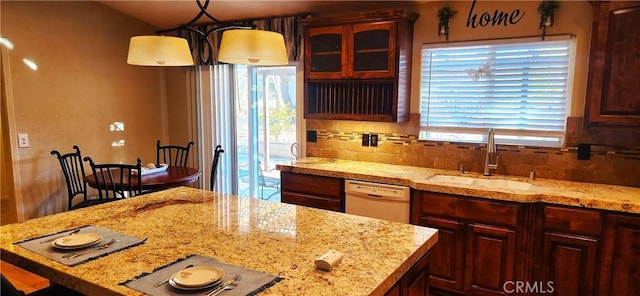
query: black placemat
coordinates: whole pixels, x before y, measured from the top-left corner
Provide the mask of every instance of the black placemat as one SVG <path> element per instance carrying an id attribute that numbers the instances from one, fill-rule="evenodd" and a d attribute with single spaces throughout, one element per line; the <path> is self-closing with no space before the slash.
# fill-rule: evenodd
<path id="1" fill-rule="evenodd" d="M 106 228 L 90 225 L 89 225 L 43 236 L 16 242 L 14 244 L 18 245 L 35 253 L 69 266 L 74 266 L 120 251 L 133 247 L 140 244 L 144 243 L 146 239 L 142 239 L 123 234 Z M 52 242 L 56 239 L 67 235 L 76 229 L 80 229 L 80 233 L 95 233 L 103 236 L 102 240 L 97 245 L 83 249 L 69 250 L 64 250 L 53 247 Z M 113 238 L 116 241 L 109 247 L 104 249 L 92 248 L 110 242 Z M 74 258 L 64 258 L 63 256 L 75 252 L 83 252 L 84 254 Z"/>
<path id="2" fill-rule="evenodd" d="M 188 291 L 177 289 L 171 286 L 168 282 L 158 287 L 154 287 L 155 284 L 169 278 L 175 273 L 191 265 L 196 266 L 213 266 L 221 268 L 225 271 L 225 276 L 221 282 L 232 279 L 239 274 L 241 279 L 236 288 L 224 292 L 224 296 L 245 295 L 254 295 L 267 288 L 274 285 L 283 279 L 270 274 L 219 261 L 213 258 L 199 255 L 191 255 L 185 258 L 177 260 L 167 265 L 155 268 L 151 273 L 144 273 L 132 279 L 120 284 L 144 293 L 148 295 L 202 295 L 206 292 L 215 288 L 213 287 L 200 290 Z"/>

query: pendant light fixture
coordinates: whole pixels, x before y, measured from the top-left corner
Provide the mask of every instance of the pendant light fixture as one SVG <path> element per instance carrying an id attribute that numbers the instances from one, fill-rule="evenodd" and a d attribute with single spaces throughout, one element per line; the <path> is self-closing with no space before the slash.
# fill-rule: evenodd
<path id="1" fill-rule="evenodd" d="M 220 31 L 224 31 L 222 37 L 219 52 L 218 61 L 233 64 L 264 65 L 283 65 L 288 63 L 288 58 L 282 34 L 270 31 L 258 30 L 253 25 L 223 23 L 211 15 L 206 11 L 210 0 L 205 0 L 203 4 L 200 0 L 195 0 L 201 11 L 186 24 L 173 28 L 157 31 L 158 35 L 150 36 L 133 36 L 130 41 L 127 63 L 132 65 L 149 66 L 190 66 L 195 64 L 187 40 L 181 37 L 159 35 L 173 31 L 186 31 L 195 33 L 201 49 L 197 53 L 197 58 L 200 64 L 213 64 L 213 47 L 208 38 L 209 34 Z M 207 31 L 202 31 L 192 27 L 204 14 L 217 26 Z"/>
<path id="2" fill-rule="evenodd" d="M 133 36 L 130 40 L 127 63 L 132 65 L 153 66 L 187 66 L 194 65 L 193 58 L 187 40 L 179 37 L 163 36 Z"/>

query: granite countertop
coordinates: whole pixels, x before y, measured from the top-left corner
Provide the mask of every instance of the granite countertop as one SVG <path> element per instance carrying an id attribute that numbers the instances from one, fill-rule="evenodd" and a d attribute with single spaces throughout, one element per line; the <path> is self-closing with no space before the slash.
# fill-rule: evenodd
<path id="1" fill-rule="evenodd" d="M 457 171 L 359 161 L 322 158 L 305 158 L 285 164 L 277 164 L 276 169 L 283 171 L 383 183 L 408 186 L 420 190 L 517 202 L 528 203 L 541 202 L 555 204 L 633 213 L 640 213 L 640 188 L 600 184 L 567 181 L 537 178 L 533 181 L 528 178 L 498 175 L 486 177 L 479 173 L 469 172 L 462 174 Z M 464 184 L 429 180 L 435 175 L 459 176 L 483 179 L 515 181 L 516 185 L 531 184 L 530 188 L 524 189 L 502 187 L 498 185 L 482 184 Z"/>
<path id="2" fill-rule="evenodd" d="M 139 292 L 118 284 L 193 254 L 208 256 L 229 263 L 283 277 L 283 281 L 263 291 L 260 295 L 382 295 L 437 242 L 437 230 L 429 228 L 250 198 L 244 198 L 185 187 L 179 187 L 128 199 L 29 220 L 0 227 L 0 243 L 2 259 L 84 293 L 96 295 L 143 295 Z M 84 225 L 93 225 L 141 238 L 147 238 L 146 243 L 71 267 L 53 261 L 14 244 L 18 241 L 62 231 Z M 346 254 L 342 263 L 329 272 L 316 269 L 313 260 L 333 248 Z"/>

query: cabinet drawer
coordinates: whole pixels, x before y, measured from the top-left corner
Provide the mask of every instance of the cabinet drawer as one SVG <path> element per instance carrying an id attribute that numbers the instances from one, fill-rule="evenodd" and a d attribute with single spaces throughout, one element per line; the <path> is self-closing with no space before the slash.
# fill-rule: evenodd
<path id="1" fill-rule="evenodd" d="M 467 197 L 436 193 L 424 192 L 422 195 L 422 214 L 450 217 L 454 217 L 458 220 L 462 220 L 486 223 L 487 224 L 511 226 L 517 226 L 517 217 L 519 206 L 504 202 L 474 199 L 471 199 Z"/>
<path id="2" fill-rule="evenodd" d="M 339 212 L 343 212 L 342 200 L 337 198 L 323 197 L 311 195 L 283 191 L 281 197 L 281 202 L 287 203 L 305 206 L 334 211 Z"/>
<path id="3" fill-rule="evenodd" d="M 302 193 L 332 197 L 335 197 L 341 199 L 344 191 L 343 179 L 328 177 L 285 172 L 281 172 L 281 179 L 282 191 L 292 191 Z"/>
<path id="4" fill-rule="evenodd" d="M 599 211 L 586 209 L 563 207 L 547 205 L 545 206 L 544 217 L 545 229 L 550 230 L 555 230 L 574 233 L 599 236 L 601 232 L 601 215 Z"/>

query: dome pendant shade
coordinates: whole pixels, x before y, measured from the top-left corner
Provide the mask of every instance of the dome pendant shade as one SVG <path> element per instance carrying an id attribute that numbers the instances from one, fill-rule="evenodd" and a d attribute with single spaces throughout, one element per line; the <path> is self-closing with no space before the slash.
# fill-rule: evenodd
<path id="1" fill-rule="evenodd" d="M 268 31 L 252 29 L 232 29 L 224 32 L 222 37 L 218 56 L 218 60 L 225 63 L 234 64 L 259 65 L 284 65 L 288 64 L 288 58 L 283 35 L 279 33 Z"/>
<path id="2" fill-rule="evenodd" d="M 190 66 L 194 65 L 193 59 L 186 39 L 178 37 L 166 36 L 133 36 L 130 40 L 127 63 L 132 65 L 149 66 Z"/>

